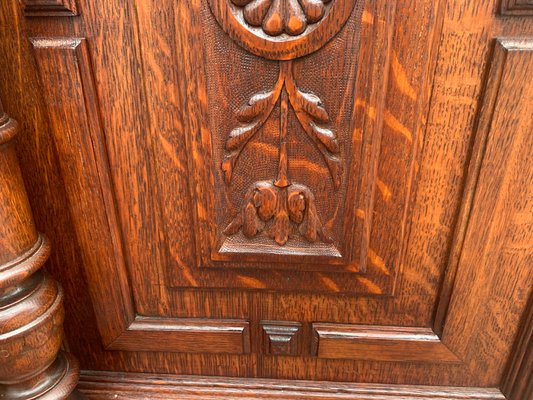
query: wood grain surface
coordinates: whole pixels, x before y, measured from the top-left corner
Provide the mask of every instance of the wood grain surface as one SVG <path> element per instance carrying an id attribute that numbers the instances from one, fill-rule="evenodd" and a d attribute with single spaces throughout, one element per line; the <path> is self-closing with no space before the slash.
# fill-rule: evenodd
<path id="1" fill-rule="evenodd" d="M 76 0 L 77 16 L 29 18 L 18 0 L 0 3 L 0 96 L 8 113 L 21 123 L 17 148 L 24 182 L 37 227 L 55 243 L 47 270 L 65 287 L 66 336 L 83 369 L 138 373 L 257 378 L 389 385 L 397 398 L 406 385 L 487 388 L 486 395 L 521 400 L 530 396 L 530 314 L 533 282 L 532 259 L 532 53 L 533 27 L 529 0 L 499 0 L 448 2 L 441 0 L 253 0 L 128 1 Z M 93 379 L 94 399 L 108 386 L 127 398 L 143 388 L 158 393 L 153 378 L 109 376 Z M 22 253 L 35 243 L 37 230 L 16 233 L 12 242 Z M 405 397 L 447 398 L 447 392 L 414 393 Z M 249 397 L 246 387 L 225 388 L 217 396 L 235 392 Z M 465 389 L 449 396 L 481 396 L 482 391 Z M 295 386 L 293 398 L 301 391 L 309 397 L 305 384 Z M 336 398 L 329 388 L 315 397 Z M 189 396 L 210 396 L 204 387 Z M 183 394 L 181 383 L 167 393 Z"/>

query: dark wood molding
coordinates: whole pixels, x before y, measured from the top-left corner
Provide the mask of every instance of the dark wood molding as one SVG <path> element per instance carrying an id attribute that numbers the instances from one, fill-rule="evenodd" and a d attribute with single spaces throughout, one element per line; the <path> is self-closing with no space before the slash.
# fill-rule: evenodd
<path id="1" fill-rule="evenodd" d="M 108 372 L 84 371 L 81 376 L 79 386 L 81 392 L 89 399 L 101 400 L 114 399 L 163 399 L 167 400 L 176 399 L 241 399 L 245 400 L 260 399 L 296 400 L 311 399 L 332 400 L 336 399 L 365 400 L 377 399 L 388 400 L 410 400 L 431 398 L 453 400 L 504 400 L 505 398 L 498 389 L 486 388 L 443 387 L 367 384 L 256 379 L 187 376 L 167 376 L 143 374 L 128 374 Z"/>
<path id="2" fill-rule="evenodd" d="M 529 16 L 533 15 L 533 0 L 502 0 L 501 9 L 501 14 L 511 16 L 524 16 L 529 15 Z"/>
<path id="3" fill-rule="evenodd" d="M 38 233 L 34 224 L 12 139 L 17 133 L 17 123 L 6 115 L 0 102 L 0 197 L 0 398 L 13 399 L 25 399 L 38 397 L 44 399 L 66 399 L 75 388 L 79 374 L 79 367 L 76 360 L 60 351 L 63 334 L 63 293 L 58 283 L 40 269 L 47 260 L 50 253 L 50 245 L 46 237 Z"/>
<path id="4" fill-rule="evenodd" d="M 249 325 L 247 321 L 225 319 L 217 320 L 197 318 L 185 318 L 169 319 L 140 317 L 138 316 L 122 334 L 106 348 L 112 350 L 143 351 L 157 351 L 205 353 L 247 354 L 250 350 Z"/>
<path id="5" fill-rule="evenodd" d="M 501 388 L 507 399 L 514 400 L 529 399 L 533 398 L 533 297 L 531 297 L 527 310 L 523 319 L 522 323 L 508 367 L 507 371 L 502 382 Z"/>
<path id="6" fill-rule="evenodd" d="M 327 323 L 313 324 L 314 341 L 312 353 L 320 358 L 333 359 L 357 359 L 377 361 L 401 361 L 461 363 L 461 361 L 440 339 L 430 328 L 383 326 L 348 325 Z"/>
<path id="7" fill-rule="evenodd" d="M 79 12 L 77 4 L 77 0 L 24 0 L 24 15 L 31 17 L 43 17 L 74 16 L 79 15 Z"/>
<path id="8" fill-rule="evenodd" d="M 295 356 L 300 354 L 302 350 L 301 346 L 302 338 L 302 323 L 291 321 L 261 321 L 260 323 L 262 330 L 263 341 L 262 345 L 264 354 L 273 355 L 290 355 Z"/>

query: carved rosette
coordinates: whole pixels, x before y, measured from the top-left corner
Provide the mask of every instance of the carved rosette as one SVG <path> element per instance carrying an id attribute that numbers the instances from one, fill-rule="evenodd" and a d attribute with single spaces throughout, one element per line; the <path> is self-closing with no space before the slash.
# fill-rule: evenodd
<path id="1" fill-rule="evenodd" d="M 293 36 L 301 35 L 307 28 L 307 27 L 320 21 L 326 13 L 327 5 L 332 0 L 230 0 L 234 5 L 241 8 L 244 21 L 251 26 L 256 27 L 261 27 L 266 34 L 272 36 L 278 36 L 284 33 Z"/>
<path id="2" fill-rule="evenodd" d="M 351 14 L 357 0 L 208 0 L 212 12 L 223 30 L 237 43 L 252 53 L 265 58 L 279 60 L 291 60 L 311 53 L 321 48 L 339 32 Z"/>
<path id="3" fill-rule="evenodd" d="M 318 95 L 300 90 L 293 75 L 292 60 L 315 51 L 327 43 L 342 27 L 352 12 L 356 0 L 209 0 L 212 12 L 226 33 L 247 50 L 261 57 L 279 60 L 280 70 L 279 77 L 273 88 L 253 95 L 237 114 L 238 124 L 230 133 L 225 143 L 226 155 L 221 165 L 226 183 L 230 185 L 239 158 L 244 148 L 270 117 L 278 102 L 280 107 L 278 176 L 269 181 L 254 182 L 246 193 L 239 211 L 225 229 L 224 234 L 228 236 L 234 235 L 241 231 L 245 237 L 252 238 L 262 233 L 273 239 L 280 246 L 285 245 L 291 237 L 300 237 L 311 243 L 319 241 L 329 243 L 333 242 L 318 214 L 312 190 L 301 183 L 293 182 L 288 175 L 289 156 L 287 146 L 289 109 L 292 108 L 300 125 L 319 151 L 328 169 L 335 188 L 339 189 L 342 179 L 342 164 L 340 158 L 340 147 L 334 130 L 329 126 L 330 118 L 325 106 Z"/>

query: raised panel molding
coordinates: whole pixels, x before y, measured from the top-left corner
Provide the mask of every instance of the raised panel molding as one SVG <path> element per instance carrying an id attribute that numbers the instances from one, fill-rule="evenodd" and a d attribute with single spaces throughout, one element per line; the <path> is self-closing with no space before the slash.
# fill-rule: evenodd
<path id="1" fill-rule="evenodd" d="M 79 244 L 96 313 L 99 317 L 99 328 L 105 345 L 112 343 L 127 327 L 135 315 L 123 253 L 114 249 L 122 249 L 122 240 L 117 218 L 103 134 L 100 121 L 96 93 L 88 47 L 85 39 L 72 37 L 46 38 L 30 38 L 40 78 L 43 96 L 47 108 L 53 142 L 62 156 L 59 160 L 72 218 L 76 221 L 76 233 L 81 239 Z M 100 297 L 99 293 L 106 293 L 105 298 Z M 111 290 L 108 282 L 113 282 Z"/>
<path id="2" fill-rule="evenodd" d="M 486 368 L 502 371 L 502 389 L 509 399 L 518 400 L 531 397 L 533 389 L 530 377 L 531 345 L 532 293 L 533 282 L 529 248 L 533 239 L 532 190 L 533 165 L 531 161 L 533 100 L 533 86 L 530 79 L 533 73 L 533 39 L 501 38 L 495 40 L 493 56 L 489 65 L 488 78 L 481 106 L 462 204 L 448 268 L 436 314 L 434 328 L 447 346 L 473 370 L 479 373 L 480 366 L 466 357 L 470 348 L 485 348 Z M 506 341 L 508 347 L 515 340 L 514 352 L 505 371 L 501 362 L 493 355 L 507 350 L 486 333 L 496 325 L 504 327 L 497 335 L 498 341 Z M 506 281 L 513 282 L 512 288 L 505 285 Z M 505 299 L 505 303 L 498 303 L 498 299 Z M 482 320 L 484 329 L 478 326 Z"/>
<path id="3" fill-rule="evenodd" d="M 64 16 L 75 16 L 79 14 L 77 4 L 77 0 L 23 0 L 24 8 L 24 14 L 27 16 L 43 17 Z"/>
<path id="4" fill-rule="evenodd" d="M 519 16 L 522 15 L 526 15 L 533 16 L 533 0 L 502 0 L 501 9 L 501 13 L 504 15 L 515 15 Z"/>
<path id="5" fill-rule="evenodd" d="M 73 218 L 77 221 L 77 234 L 84 239 L 80 243 L 91 293 L 107 293 L 107 297 L 93 296 L 93 303 L 99 317 L 99 326 L 105 348 L 114 350 L 229 353 L 242 354 L 249 352 L 248 322 L 241 320 L 177 319 L 136 317 L 122 252 L 113 250 L 122 247 L 117 217 L 114 213 L 115 207 L 104 139 L 97 109 L 98 105 L 87 43 L 84 38 L 31 38 L 46 104 L 49 108 L 49 114 L 55 143 L 64 155 L 62 167 Z M 96 246 L 91 245 L 96 241 L 105 244 Z M 107 286 L 109 282 L 114 282 L 112 290 Z"/>
<path id="6" fill-rule="evenodd" d="M 242 320 L 223 320 L 184 318 L 180 319 L 137 317 L 124 333 L 120 336 L 107 348 L 111 350 L 142 351 L 158 351 L 220 354 L 218 353 L 239 354 L 245 354 L 250 352 L 249 323 Z"/>
<path id="7" fill-rule="evenodd" d="M 209 37 L 197 37 L 206 48 L 208 63 L 195 56 L 191 63 L 204 65 L 207 82 L 200 71 L 178 63 L 180 77 L 194 85 L 184 86 L 186 99 L 206 90 L 206 98 L 222 100 L 187 103 L 183 112 L 192 117 L 186 132 L 200 132 L 187 137 L 185 157 L 189 157 L 196 263 L 166 268 L 171 286 L 291 291 L 303 291 L 389 295 L 393 292 L 408 231 L 406 227 L 415 176 L 413 172 L 420 131 L 403 117 L 412 114 L 401 112 L 396 116 L 387 111 L 387 101 L 405 96 L 386 84 L 391 61 L 390 54 L 396 8 L 390 1 L 367 6 L 373 12 L 382 14 L 384 29 L 374 30 L 362 20 L 364 1 L 327 2 L 324 18 L 300 34 L 269 37 L 260 28 L 252 29 L 240 17 L 234 22 L 230 13 L 242 13 L 238 7 L 253 5 L 242 1 L 226 13 L 223 9 L 231 2 L 213 0 L 198 20 L 202 32 L 217 32 L 217 48 Z M 305 38 L 323 27 L 330 36 L 320 37 L 314 49 L 308 48 L 309 40 Z M 307 43 L 305 49 L 286 53 L 273 51 L 293 42 Z M 176 214 L 161 221 L 169 235 L 173 235 Z M 228 62 L 228 52 L 215 50 L 221 46 L 235 48 L 237 58 Z M 163 180 L 172 179 L 167 161 L 159 166 Z M 271 43 L 271 54 L 252 46 L 263 40 Z M 348 20 L 344 25 L 332 20 L 333 9 Z M 401 104 L 411 109 L 419 99 L 412 95 Z M 342 60 L 334 57 L 339 45 L 346 50 Z M 239 91 L 227 78 L 239 75 Z M 175 196 L 167 187 L 162 187 L 164 198 Z M 257 70 L 262 79 L 252 78 L 251 70 Z M 170 248 L 171 254 L 180 254 L 179 248 Z M 237 50 L 233 41 L 244 48 Z M 372 80 L 372 88 L 364 89 Z"/>
<path id="8" fill-rule="evenodd" d="M 429 328 L 382 326 L 348 325 L 325 323 L 314 323 L 313 328 L 314 339 L 312 353 L 320 358 L 333 359 L 352 359 L 373 361 L 428 362 L 460 363 L 461 361 L 454 353 L 443 344 L 438 336 Z"/>

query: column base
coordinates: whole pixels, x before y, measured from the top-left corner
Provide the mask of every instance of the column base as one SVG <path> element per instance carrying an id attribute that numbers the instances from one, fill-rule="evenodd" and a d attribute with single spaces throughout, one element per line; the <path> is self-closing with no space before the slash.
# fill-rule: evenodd
<path id="1" fill-rule="evenodd" d="M 74 392 L 76 386 L 79 378 L 79 365 L 76 359 L 67 353 L 59 352 L 56 360 L 46 370 L 30 380 L 20 383 L 12 385 L 0 385 L 0 398 L 16 400 L 27 400 L 32 399 L 47 400 L 82 399 L 79 394 Z"/>

